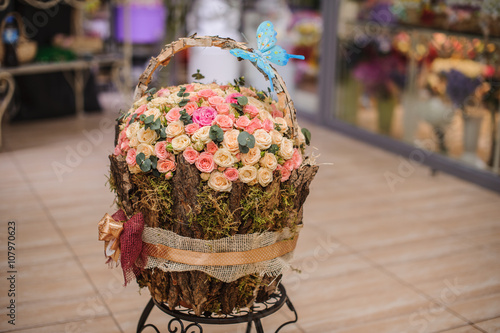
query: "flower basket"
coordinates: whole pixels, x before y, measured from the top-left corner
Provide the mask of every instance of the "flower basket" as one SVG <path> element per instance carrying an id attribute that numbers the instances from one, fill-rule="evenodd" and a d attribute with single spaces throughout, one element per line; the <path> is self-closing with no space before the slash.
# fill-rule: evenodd
<path id="1" fill-rule="evenodd" d="M 155 92 L 147 89 L 152 75 L 158 67 L 167 65 L 174 54 L 190 47 L 218 47 L 222 49 L 252 50 L 243 44 L 227 38 L 193 36 L 172 42 L 156 57 L 152 59 L 137 84 L 134 106 L 118 119 L 115 153 L 110 157 L 111 167 L 110 183 L 117 195 L 117 202 L 121 210 L 112 217 L 107 216 L 99 223 L 100 239 L 106 241 L 106 249 L 109 260 L 120 261 L 127 282 L 135 277 L 140 287 L 147 287 L 155 300 L 167 303 L 171 309 L 179 305 L 192 308 L 198 316 L 206 311 L 227 314 L 237 309 L 250 306 L 254 301 L 264 301 L 273 293 L 292 255 L 302 223 L 303 205 L 309 191 L 309 186 L 319 168 L 304 153 L 311 134 L 297 125 L 295 108 L 282 79 L 274 69 L 273 85 L 278 97 L 277 103 L 264 93 L 242 85 L 235 79 L 235 84 L 221 85 L 214 83 L 206 85 L 196 83 L 165 88 Z"/>

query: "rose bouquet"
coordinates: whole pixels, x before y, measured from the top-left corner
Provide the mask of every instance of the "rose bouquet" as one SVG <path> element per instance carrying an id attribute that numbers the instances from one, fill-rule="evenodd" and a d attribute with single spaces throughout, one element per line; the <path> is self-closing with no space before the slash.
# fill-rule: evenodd
<path id="1" fill-rule="evenodd" d="M 106 215 L 99 224 L 100 239 L 105 241 L 107 260 L 120 262 L 127 282 L 135 278 L 140 287 L 147 287 L 156 302 L 165 303 L 172 309 L 180 305 L 192 309 L 198 316 L 206 311 L 227 314 L 256 302 L 267 300 L 274 291 L 284 270 L 288 268 L 302 223 L 303 205 L 309 192 L 309 186 L 319 167 L 304 153 L 312 134 L 298 126 L 293 103 L 279 74 L 271 67 L 261 62 L 259 68 L 272 82 L 279 101 L 273 100 L 267 93 L 245 86 L 241 78 L 232 84 L 186 84 L 155 90 L 147 86 L 155 69 L 161 65 L 166 66 L 176 52 L 192 46 L 214 46 L 231 50 L 239 59 L 253 50 L 232 40 L 218 37 L 191 37 L 181 39 L 167 46 L 158 57 L 152 59 L 139 81 L 133 106 L 118 118 L 114 154 L 110 156 L 111 166 L 110 185 L 117 195 L 119 211 L 112 216 Z M 272 32 L 272 25 L 265 21 L 258 37 Z M 288 60 L 289 55 L 281 53 L 277 60 Z"/>

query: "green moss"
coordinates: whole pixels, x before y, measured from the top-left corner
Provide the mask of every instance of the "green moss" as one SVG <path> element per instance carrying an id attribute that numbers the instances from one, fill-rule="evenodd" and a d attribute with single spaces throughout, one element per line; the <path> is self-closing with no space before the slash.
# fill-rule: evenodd
<path id="1" fill-rule="evenodd" d="M 228 201 L 229 197 L 229 193 L 224 193 L 213 191 L 206 185 L 200 184 L 199 193 L 197 196 L 197 210 L 188 215 L 188 221 L 191 227 L 195 223 L 202 227 L 203 233 L 205 239 L 218 239 L 230 236 L 237 228 L 237 224 L 234 220 L 233 213 L 230 211 Z"/>
<path id="2" fill-rule="evenodd" d="M 172 187 L 171 182 L 162 177 L 155 177 L 148 175 L 139 174 L 133 176 L 132 183 L 136 185 L 137 189 L 133 194 L 133 196 L 140 199 L 134 202 L 133 210 L 145 210 L 153 213 L 158 216 L 159 221 L 165 221 L 172 213 L 172 208 L 173 202 L 171 194 L 172 192 Z"/>
<path id="3" fill-rule="evenodd" d="M 254 292 L 261 284 L 262 280 L 260 276 L 256 275 L 248 275 L 239 279 L 238 290 L 239 291 L 237 304 L 247 304 L 255 297 Z"/>

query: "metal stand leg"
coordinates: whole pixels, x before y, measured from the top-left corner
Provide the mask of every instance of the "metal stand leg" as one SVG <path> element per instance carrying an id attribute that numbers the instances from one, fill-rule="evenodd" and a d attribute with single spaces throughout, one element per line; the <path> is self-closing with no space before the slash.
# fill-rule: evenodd
<path id="1" fill-rule="evenodd" d="M 154 302 L 152 298 L 150 300 L 144 309 L 139 320 L 137 327 L 137 333 L 141 333 L 142 331 L 146 326 L 144 325 L 146 322 L 146 321 L 154 306 Z"/>
<path id="2" fill-rule="evenodd" d="M 263 327 L 261 322 L 260 319 L 255 319 L 254 322 L 256 327 L 257 333 L 264 333 Z"/>
<path id="3" fill-rule="evenodd" d="M 6 94 L 2 101 L 0 105 L 0 149 L 2 145 L 2 119 L 5 112 L 13 96 L 15 85 L 14 80 L 11 74 L 3 71 L 0 75 L 0 92 L 6 92 Z"/>
<path id="4" fill-rule="evenodd" d="M 249 321 L 247 325 L 246 333 L 251 333 L 252 327 L 252 321 Z"/>

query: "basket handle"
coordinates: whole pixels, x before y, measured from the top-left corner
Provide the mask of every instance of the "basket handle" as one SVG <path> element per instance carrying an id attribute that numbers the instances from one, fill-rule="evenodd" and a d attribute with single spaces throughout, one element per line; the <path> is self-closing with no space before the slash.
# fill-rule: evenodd
<path id="1" fill-rule="evenodd" d="M 188 37 L 179 39 L 165 46 L 161 53 L 156 57 L 151 58 L 149 64 L 139 79 L 134 95 L 134 102 L 142 97 L 147 90 L 153 74 L 159 66 L 167 66 L 174 54 L 178 52 L 182 51 L 191 47 L 218 47 L 225 50 L 236 48 L 248 51 L 252 51 L 252 49 L 241 43 L 229 38 L 223 38 L 216 36 L 205 36 L 197 37 L 195 35 Z M 296 110 L 290 95 L 282 78 L 276 70 L 271 66 L 275 76 L 272 81 L 273 86 L 278 96 L 278 104 L 280 109 L 284 110 L 285 119 L 291 129 L 291 139 L 297 138 L 298 128 L 296 114 Z M 252 63 L 264 76 L 267 80 L 268 78 L 266 74 L 252 62 Z"/>

